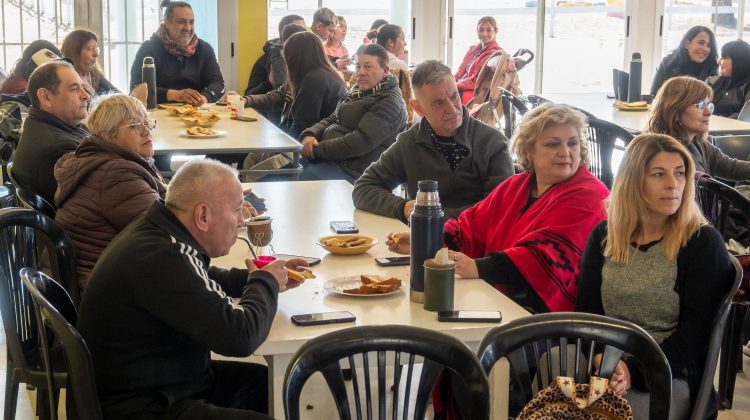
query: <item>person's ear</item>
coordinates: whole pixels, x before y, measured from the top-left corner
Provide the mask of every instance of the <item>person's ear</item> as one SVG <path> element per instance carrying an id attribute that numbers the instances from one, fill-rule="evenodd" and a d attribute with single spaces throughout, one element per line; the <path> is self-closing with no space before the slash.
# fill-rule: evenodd
<path id="1" fill-rule="evenodd" d="M 414 111 L 421 117 L 424 117 L 425 115 L 424 111 L 420 103 L 415 99 L 410 99 L 409 102 Z"/>
<path id="2" fill-rule="evenodd" d="M 48 89 L 44 88 L 39 88 L 36 93 L 40 104 L 40 105 L 46 107 L 50 107 L 52 104 L 51 98 L 52 94 L 51 93 Z"/>
<path id="3" fill-rule="evenodd" d="M 208 232 L 211 219 L 212 216 L 210 207 L 205 203 L 199 203 L 194 207 L 193 214 L 194 223 L 197 229 L 203 232 Z"/>

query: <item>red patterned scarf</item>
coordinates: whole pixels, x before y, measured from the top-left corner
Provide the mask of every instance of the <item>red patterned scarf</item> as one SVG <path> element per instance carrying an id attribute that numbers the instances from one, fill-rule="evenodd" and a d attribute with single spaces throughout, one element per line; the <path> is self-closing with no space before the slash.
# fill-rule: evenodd
<path id="1" fill-rule="evenodd" d="M 162 22 L 155 33 L 160 39 L 165 49 L 172 55 L 179 56 L 190 57 L 194 55 L 199 40 L 195 32 L 189 42 L 185 45 L 171 39 L 165 26 Z"/>
<path id="2" fill-rule="evenodd" d="M 603 202 L 609 194 L 608 189 L 585 168 L 581 168 L 569 179 L 553 186 L 539 197 L 524 213 L 520 212 L 528 200 L 534 180 L 533 174 L 525 173 L 512 176 L 494 189 L 488 197 L 462 213 L 457 220 L 451 219 L 445 224 L 445 231 L 449 236 L 449 242 L 459 244 L 460 251 L 473 258 L 483 257 L 491 253 L 502 251 L 508 256 L 526 280 L 551 311 L 573 311 L 575 302 L 581 254 L 588 236 L 595 225 L 607 218 Z"/>

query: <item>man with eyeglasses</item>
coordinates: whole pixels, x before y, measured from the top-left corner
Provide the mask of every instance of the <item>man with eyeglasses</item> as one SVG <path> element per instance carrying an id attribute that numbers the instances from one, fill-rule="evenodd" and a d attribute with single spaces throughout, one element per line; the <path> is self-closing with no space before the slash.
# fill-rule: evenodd
<path id="1" fill-rule="evenodd" d="M 180 102 L 197 106 L 210 102 L 215 102 L 223 96 L 225 89 L 224 81 L 213 48 L 206 42 L 198 38 L 194 31 L 195 19 L 191 5 L 183 1 L 162 2 L 165 9 L 164 20 L 152 37 L 141 45 L 131 66 L 131 90 L 142 82 L 142 69 L 144 57 L 154 57 L 156 71 L 157 103 Z"/>
<path id="2" fill-rule="evenodd" d="M 90 96 L 84 88 L 84 83 L 72 65 L 65 61 L 53 61 L 44 64 L 35 70 L 29 80 L 28 92 L 31 103 L 28 116 L 24 122 L 22 135 L 13 159 L 12 176 L 18 184 L 43 198 L 51 204 L 57 187 L 53 172 L 54 165 L 62 155 L 75 150 L 83 138 L 89 136 L 89 131 L 83 123 L 88 114 L 88 107 Z"/>

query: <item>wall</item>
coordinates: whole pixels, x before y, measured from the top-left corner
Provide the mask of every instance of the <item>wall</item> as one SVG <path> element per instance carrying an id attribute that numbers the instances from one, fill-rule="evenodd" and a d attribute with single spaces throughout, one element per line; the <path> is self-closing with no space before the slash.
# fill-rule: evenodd
<path id="1" fill-rule="evenodd" d="M 255 62 L 262 54 L 262 48 L 267 39 L 266 26 L 267 18 L 267 0 L 237 0 L 237 39 L 235 53 L 237 60 L 237 67 L 238 71 L 237 82 L 237 89 L 240 93 L 244 92 L 252 66 Z"/>

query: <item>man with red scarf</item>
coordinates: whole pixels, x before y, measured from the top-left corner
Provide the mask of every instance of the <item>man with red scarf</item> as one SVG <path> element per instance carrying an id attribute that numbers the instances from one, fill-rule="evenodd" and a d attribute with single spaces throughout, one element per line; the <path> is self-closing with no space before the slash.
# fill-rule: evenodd
<path id="1" fill-rule="evenodd" d="M 198 38 L 194 31 L 195 18 L 190 4 L 183 1 L 163 1 L 161 7 L 165 7 L 164 20 L 152 37 L 141 45 L 131 66 L 131 89 L 142 82 L 142 67 L 144 57 L 153 57 L 156 69 L 157 102 L 180 102 L 198 106 L 208 102 L 215 102 L 223 96 L 225 90 L 224 81 L 213 48 L 206 42 Z"/>

